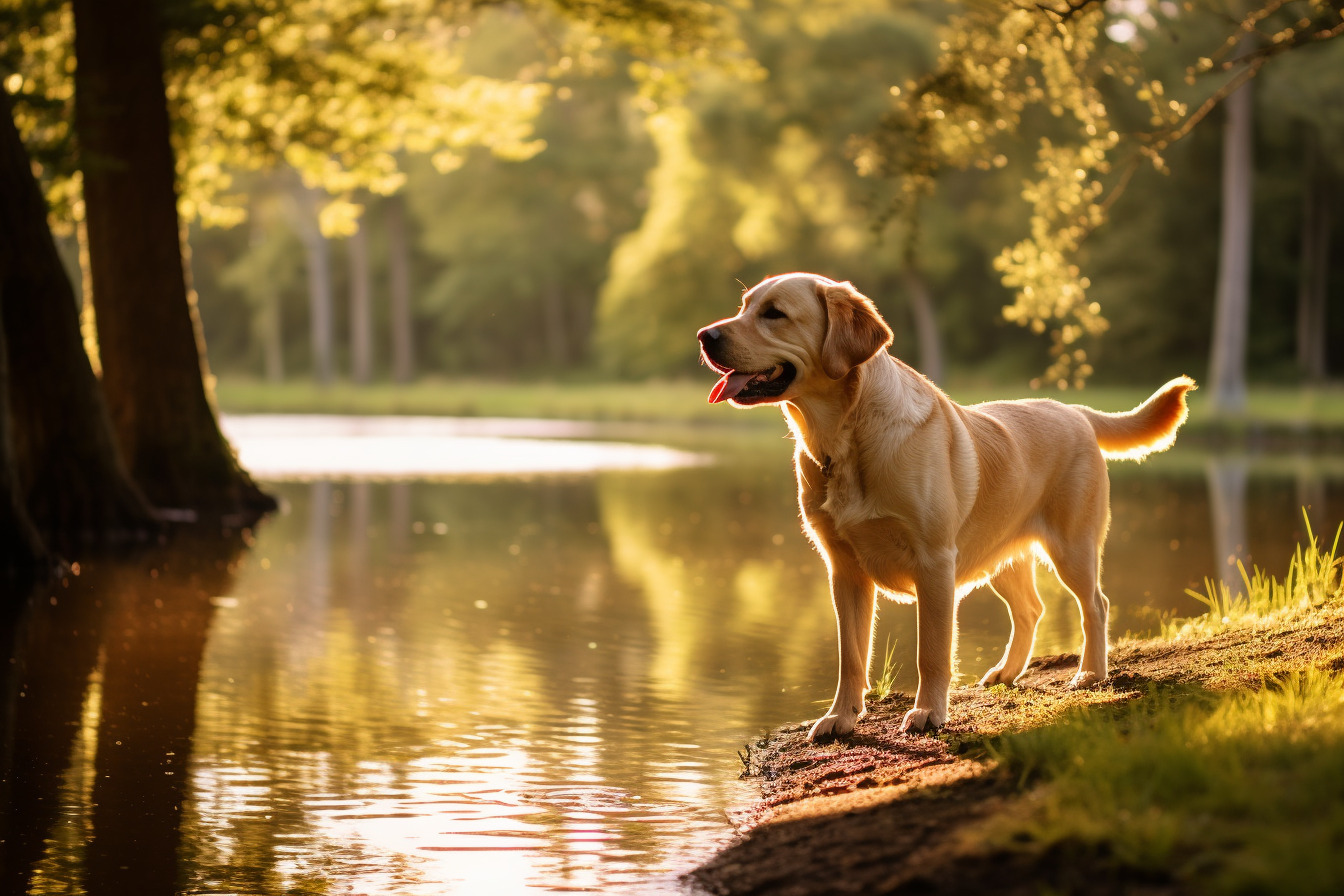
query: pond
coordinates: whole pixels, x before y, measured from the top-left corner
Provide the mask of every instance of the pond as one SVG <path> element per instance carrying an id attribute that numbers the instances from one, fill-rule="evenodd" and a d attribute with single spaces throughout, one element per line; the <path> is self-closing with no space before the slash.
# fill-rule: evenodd
<path id="1" fill-rule="evenodd" d="M 12 632 L 6 695 L 4 870 L 8 892 L 139 894 L 686 892 L 678 878 L 732 836 L 729 813 L 755 793 L 738 779 L 741 746 L 767 729 L 812 718 L 828 705 L 834 684 L 834 626 L 822 563 L 800 534 L 783 429 L 656 432 L 548 425 L 419 423 L 400 433 L 377 421 L 282 421 L 229 421 L 242 455 L 284 504 L 279 515 L 225 540 L 184 538 L 119 562 L 87 560 Z M 1344 513 L 1344 470 L 1333 460 L 1208 457 L 1178 450 L 1142 465 L 1112 463 L 1113 520 L 1105 570 L 1114 636 L 1155 631 L 1163 619 L 1201 609 L 1185 592 L 1239 557 L 1280 575 L 1304 528 L 1302 505 L 1318 533 L 1331 534 Z M 975 592 L 960 607 L 958 680 L 971 683 L 997 659 L 1008 631 L 1007 615 L 991 593 Z M 914 608 L 882 604 L 874 653 L 893 645 L 899 688 L 914 688 Z M 1080 635 L 1073 598 L 1050 586 L 1037 653 L 1075 651 Z M 397 450 L 409 476 L 384 463 Z"/>

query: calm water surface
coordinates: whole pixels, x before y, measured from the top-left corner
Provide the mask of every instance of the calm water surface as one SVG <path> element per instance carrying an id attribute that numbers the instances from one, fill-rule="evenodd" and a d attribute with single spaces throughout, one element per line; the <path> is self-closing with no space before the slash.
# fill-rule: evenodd
<path id="1" fill-rule="evenodd" d="M 660 433 L 674 449 L 623 450 L 592 430 L 448 431 L 431 424 L 417 435 L 342 422 L 284 448 L 295 432 L 257 420 L 233 434 L 285 507 L 281 514 L 227 541 L 187 539 L 121 563 L 86 559 L 79 576 L 41 596 L 35 611 L 12 628 L 6 686 L 4 874 L 7 893 L 487 894 L 537 891 L 686 892 L 676 879 L 732 835 L 726 812 L 755 793 L 737 780 L 741 744 L 766 729 L 813 717 L 828 704 L 834 684 L 834 630 L 823 565 L 800 535 L 783 433 Z M 1163 618 L 1200 609 L 1184 592 L 1238 556 L 1279 574 L 1303 530 L 1302 504 L 1320 532 L 1344 518 L 1344 470 L 1331 461 L 1207 458 L 1173 452 L 1142 467 L 1113 463 L 1113 522 L 1105 573 L 1115 633 L 1153 631 Z M 1009 625 L 992 594 L 975 592 L 960 607 L 959 676 L 971 682 L 998 659 Z M 1076 651 L 1080 637 L 1074 600 L 1042 575 L 1047 610 L 1037 652 Z M 914 688 L 914 608 L 882 605 L 876 651 L 893 643 L 902 688 Z M 361 460 L 359 437 L 399 439 L 417 479 L 386 470 L 386 442 Z M 558 453 L 527 439 L 568 438 Z"/>

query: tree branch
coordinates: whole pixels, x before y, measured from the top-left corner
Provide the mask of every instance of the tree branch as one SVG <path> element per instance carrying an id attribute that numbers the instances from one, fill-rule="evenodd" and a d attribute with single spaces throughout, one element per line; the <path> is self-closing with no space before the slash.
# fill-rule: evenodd
<path id="1" fill-rule="evenodd" d="M 1298 31 L 1290 38 L 1262 45 L 1236 58 L 1224 61 L 1217 66 L 1218 71 L 1229 71 L 1237 67 L 1258 60 L 1265 60 L 1300 47 L 1332 39 L 1344 35 L 1344 20 L 1332 27 L 1310 32 Z"/>
<path id="2" fill-rule="evenodd" d="M 1052 3 L 1038 2 L 1034 5 L 1036 9 L 1056 17 L 1059 23 L 1065 22 L 1092 5 L 1102 2 L 1102 0 L 1063 0 L 1062 6 Z"/>

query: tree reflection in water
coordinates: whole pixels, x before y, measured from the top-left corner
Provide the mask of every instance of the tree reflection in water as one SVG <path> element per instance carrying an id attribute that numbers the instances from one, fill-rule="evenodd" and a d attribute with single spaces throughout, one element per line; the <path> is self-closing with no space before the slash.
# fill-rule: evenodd
<path id="1" fill-rule="evenodd" d="M 8 693 L 14 697 L 5 778 L 10 791 L 5 829 L 7 891 L 169 894 L 179 892 L 180 822 L 188 785 L 200 664 L 213 612 L 212 598 L 232 591 L 237 558 L 244 548 L 244 536 L 236 534 L 225 537 L 178 536 L 168 547 L 144 551 L 131 560 L 85 562 L 80 575 L 37 594 L 16 623 Z"/>
<path id="2" fill-rule="evenodd" d="M 8 632 L 15 661 L 5 669 L 5 886 L 12 893 L 323 892 L 440 893 L 457 888 L 630 887 L 652 892 L 729 835 L 723 809 L 752 794 L 735 780 L 741 744 L 767 728 L 816 715 L 833 679 L 834 636 L 824 568 L 800 534 L 785 444 L 760 457 L 687 470 L 468 481 L 277 483 L 289 511 L 263 524 L 253 547 L 183 542 L 124 563 L 87 561 L 82 575 L 39 599 Z M 1200 609 L 1183 591 L 1218 572 L 1230 522 L 1242 521 L 1236 540 L 1249 559 L 1278 572 L 1303 530 L 1298 499 L 1309 494 L 1318 535 L 1344 514 L 1340 471 L 1299 464 L 1280 473 L 1249 463 L 1241 488 L 1223 489 L 1211 466 L 1179 459 L 1114 472 L 1114 518 L 1105 571 L 1115 634 L 1155 629 L 1160 616 Z M 976 593 L 960 607 L 962 680 L 976 679 L 1000 653 L 1008 622 L 992 595 Z M 1037 652 L 1076 650 L 1079 626 L 1071 596 L 1043 588 L 1048 607 Z M 900 688 L 913 686 L 914 611 L 884 603 L 876 639 L 896 638 Z"/>

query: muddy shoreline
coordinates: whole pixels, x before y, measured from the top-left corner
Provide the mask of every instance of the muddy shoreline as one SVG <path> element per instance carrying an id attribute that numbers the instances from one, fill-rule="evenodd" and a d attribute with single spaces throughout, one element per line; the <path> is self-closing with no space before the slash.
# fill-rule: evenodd
<path id="1" fill-rule="evenodd" d="M 749 775 L 760 782 L 761 798 L 732 814 L 738 837 L 689 876 L 700 888 L 720 896 L 807 896 L 834 893 L 1022 893 L 1159 894 L 1193 892 L 1166 871 L 1129 868 L 1113 860 L 1103 844 L 1057 843 L 1045 848 L 1028 841 L 988 846 L 984 832 L 994 819 L 1033 799 L 1034 791 L 1002 772 L 992 758 L 992 741 L 997 735 L 1049 725 L 1074 708 L 1162 698 L 1179 702 L 1183 693 L 1262 687 L 1265 678 L 1315 667 L 1344 669 L 1344 608 L 1337 605 L 1242 624 L 1204 637 L 1120 641 L 1111 649 L 1111 677 L 1101 687 L 1087 691 L 1065 690 L 1079 659 L 1069 654 L 1035 659 L 1016 687 L 954 689 L 948 725 L 936 736 L 904 736 L 898 727 L 913 698 L 899 693 L 873 704 L 852 735 L 828 744 L 807 744 L 805 724 L 777 730 L 743 750 Z"/>

